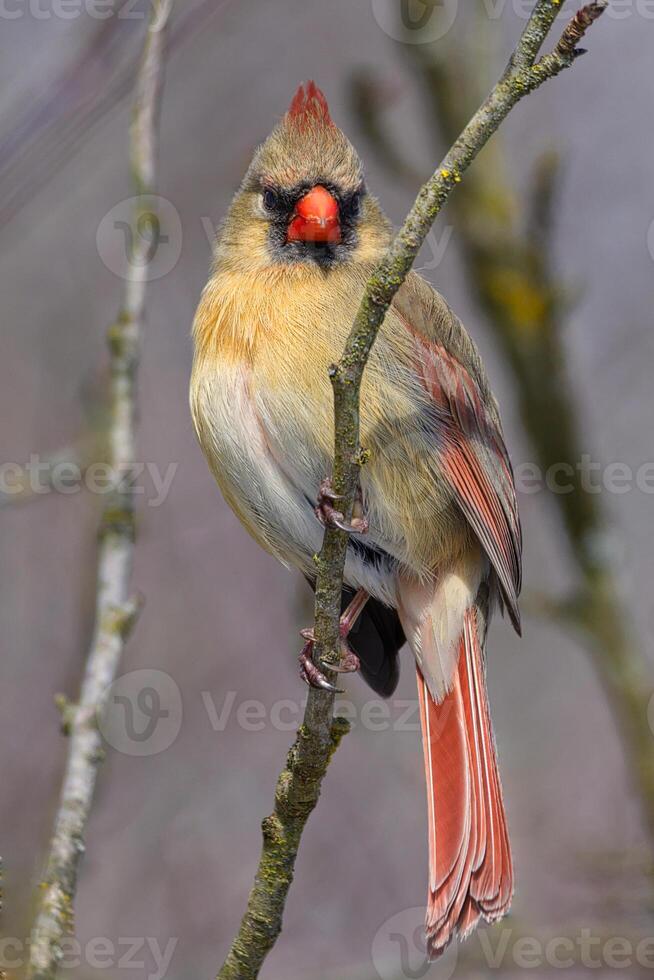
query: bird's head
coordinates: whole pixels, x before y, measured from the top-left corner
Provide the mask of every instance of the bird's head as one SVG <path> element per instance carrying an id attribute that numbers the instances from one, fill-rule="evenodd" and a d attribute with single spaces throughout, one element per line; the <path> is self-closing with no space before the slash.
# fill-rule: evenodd
<path id="1" fill-rule="evenodd" d="M 381 255 L 389 239 L 389 225 L 376 202 L 367 192 L 361 162 L 351 143 L 332 121 L 325 97 L 313 81 L 299 87 L 287 112 L 268 138 L 257 150 L 229 212 L 218 247 L 218 256 L 252 267 L 312 265 L 328 269 L 340 263 L 355 261 L 373 261 Z"/>

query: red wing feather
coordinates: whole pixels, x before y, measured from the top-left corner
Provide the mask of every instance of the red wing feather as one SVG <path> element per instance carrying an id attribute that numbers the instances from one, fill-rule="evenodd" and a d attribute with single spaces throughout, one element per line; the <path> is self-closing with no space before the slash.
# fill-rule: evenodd
<path id="1" fill-rule="evenodd" d="M 454 493 L 456 501 L 481 543 L 499 579 L 502 594 L 516 630 L 520 631 L 518 600 L 521 584 L 521 556 L 522 538 L 511 465 L 500 428 L 481 398 L 478 386 L 464 366 L 444 347 L 418 333 L 407 323 L 416 345 L 417 366 L 424 385 L 438 411 L 435 435 L 439 440 L 440 457 L 443 473 Z"/>

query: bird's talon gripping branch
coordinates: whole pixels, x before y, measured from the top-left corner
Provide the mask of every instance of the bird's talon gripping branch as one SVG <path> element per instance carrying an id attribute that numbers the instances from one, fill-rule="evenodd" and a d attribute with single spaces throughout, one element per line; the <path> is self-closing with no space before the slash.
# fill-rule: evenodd
<path id="1" fill-rule="evenodd" d="M 316 517 L 324 527 L 337 528 L 350 534 L 366 534 L 369 529 L 369 524 L 364 512 L 360 488 L 357 493 L 357 497 L 354 504 L 353 514 L 350 524 L 346 521 L 343 514 L 334 505 L 335 501 L 343 499 L 341 495 L 335 494 L 332 488 L 330 479 L 326 478 L 320 485 L 317 504 L 315 511 Z"/>
<path id="2" fill-rule="evenodd" d="M 360 659 L 349 646 L 347 642 L 347 637 L 361 614 L 369 598 L 368 593 L 363 589 L 358 589 L 352 600 L 340 617 L 339 627 L 341 658 L 339 663 L 333 664 L 321 659 L 320 664 L 322 668 L 338 673 L 350 673 L 358 671 L 360 667 Z M 313 628 L 301 629 L 300 634 L 305 640 L 305 645 L 299 658 L 302 679 L 310 686 L 338 693 L 344 692 L 335 687 L 329 682 L 320 669 L 313 661 L 312 657 L 316 640 Z"/>
<path id="3" fill-rule="evenodd" d="M 314 640 L 308 639 L 299 657 L 300 669 L 300 675 L 302 679 L 308 686 L 334 693 L 344 693 L 343 690 L 330 683 L 322 671 L 313 661 L 312 656 L 314 645 Z"/>
<path id="4" fill-rule="evenodd" d="M 322 482 L 320 486 L 318 500 L 319 504 L 323 498 L 331 502 L 343 499 L 343 495 L 337 494 L 333 490 L 330 477 L 326 477 Z"/>

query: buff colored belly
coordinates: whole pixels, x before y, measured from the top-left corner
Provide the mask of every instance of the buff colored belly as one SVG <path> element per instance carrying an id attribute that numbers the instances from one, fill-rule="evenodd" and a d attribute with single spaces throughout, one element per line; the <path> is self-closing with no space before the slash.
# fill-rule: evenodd
<path id="1" fill-rule="evenodd" d="M 256 412 L 247 370 L 235 364 L 215 364 L 192 382 L 192 410 L 199 438 L 212 470 L 224 496 L 245 527 L 259 543 L 285 564 L 292 564 L 307 572 L 311 571 L 311 557 L 320 546 L 321 530 L 309 502 L 288 479 L 272 453 Z"/>
<path id="2" fill-rule="evenodd" d="M 195 374 L 192 382 L 191 407 L 197 433 L 214 475 L 225 498 L 245 527 L 258 543 L 285 564 L 295 566 L 310 577 L 314 575 L 313 555 L 320 550 L 324 530 L 315 517 L 314 504 L 317 488 L 330 463 L 320 452 L 315 460 L 282 457 L 274 435 L 265 431 L 261 415 L 266 413 L 266 400 L 254 394 L 248 372 L 241 366 L 214 363 L 211 368 Z M 350 548 L 346 565 L 346 581 L 355 588 L 363 587 L 383 601 L 393 604 L 396 591 L 395 571 L 375 554 L 376 542 L 362 538 L 362 547 Z"/>

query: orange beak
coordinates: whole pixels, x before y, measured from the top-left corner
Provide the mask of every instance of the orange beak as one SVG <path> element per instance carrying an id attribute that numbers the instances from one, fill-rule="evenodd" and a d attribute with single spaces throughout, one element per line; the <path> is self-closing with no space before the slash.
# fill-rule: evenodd
<path id="1" fill-rule="evenodd" d="M 315 242 L 324 243 L 339 243 L 341 239 L 341 229 L 339 219 L 339 205 L 334 196 L 322 185 L 316 185 L 298 201 L 287 230 L 287 241 Z"/>

